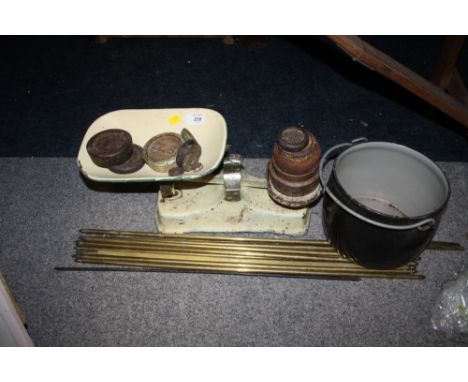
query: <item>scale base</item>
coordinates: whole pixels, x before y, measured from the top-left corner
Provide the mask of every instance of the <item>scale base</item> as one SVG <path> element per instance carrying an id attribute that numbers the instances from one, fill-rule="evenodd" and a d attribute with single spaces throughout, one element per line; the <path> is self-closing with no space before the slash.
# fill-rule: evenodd
<path id="1" fill-rule="evenodd" d="M 156 209 L 156 222 L 159 232 L 166 233 L 211 232 L 262 232 L 292 235 L 304 235 L 308 229 L 310 217 L 310 208 L 294 209 L 287 209 L 277 204 L 270 199 L 266 190 L 262 189 L 245 187 L 241 189 L 241 201 L 225 201 L 226 191 L 224 185 L 206 184 L 201 186 L 184 183 L 176 184 L 176 195 L 168 198 L 162 198 L 159 192 Z"/>

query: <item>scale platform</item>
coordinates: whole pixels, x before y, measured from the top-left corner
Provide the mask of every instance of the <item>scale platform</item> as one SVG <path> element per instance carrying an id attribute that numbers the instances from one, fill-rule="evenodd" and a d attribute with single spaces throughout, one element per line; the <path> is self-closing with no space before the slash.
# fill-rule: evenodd
<path id="1" fill-rule="evenodd" d="M 199 178 L 208 175 L 218 168 L 224 157 L 227 139 L 227 127 L 224 118 L 215 110 L 200 108 L 188 108 L 184 109 L 161 109 L 121 110 L 108 113 L 98 118 L 87 130 L 79 150 L 77 162 L 80 169 L 84 176 L 92 180 L 100 182 L 169 182 Z M 200 158 L 203 168 L 196 173 L 186 173 L 181 176 L 169 176 L 167 172 L 161 173 L 155 171 L 147 165 L 143 166 L 139 171 L 131 174 L 121 175 L 112 172 L 108 169 L 97 166 L 92 161 L 86 149 L 86 144 L 92 136 L 102 131 L 112 129 L 121 129 L 130 133 L 134 143 L 142 147 L 153 136 L 164 133 L 175 133 L 180 134 L 183 128 L 190 130 L 202 148 L 202 153 Z"/>
<path id="2" fill-rule="evenodd" d="M 225 157 L 227 138 L 227 125 L 222 115 L 212 109 L 198 108 L 185 108 L 183 109 L 150 109 L 113 111 L 98 118 L 88 129 L 84 137 L 78 154 L 77 163 L 82 174 L 90 180 L 100 182 L 156 182 L 161 184 L 156 204 L 156 225 L 158 231 L 166 233 L 211 232 L 266 232 L 291 235 L 304 235 L 309 225 L 310 213 L 309 208 L 291 209 L 280 206 L 269 198 L 265 179 L 253 177 L 245 173 L 240 156 Z M 178 176 L 169 176 L 167 172 L 157 172 L 146 164 L 139 170 L 131 174 L 117 174 L 94 164 L 86 149 L 86 145 L 90 138 L 102 131 L 110 129 L 122 129 L 131 134 L 134 143 L 142 147 L 154 136 L 164 133 L 180 133 L 184 128 L 189 130 L 203 149 L 199 161 L 203 166 L 198 172 L 187 172 Z"/>

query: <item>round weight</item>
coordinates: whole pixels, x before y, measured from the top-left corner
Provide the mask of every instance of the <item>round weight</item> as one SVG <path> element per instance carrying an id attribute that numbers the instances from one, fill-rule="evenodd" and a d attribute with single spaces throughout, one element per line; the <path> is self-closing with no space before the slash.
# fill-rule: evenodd
<path id="1" fill-rule="evenodd" d="M 152 138 L 146 143 L 143 152 L 143 156 L 146 163 L 154 170 L 160 172 L 167 172 L 170 168 L 175 166 L 177 153 L 183 141 L 180 135 L 175 133 L 163 133 Z"/>
<path id="2" fill-rule="evenodd" d="M 139 170 L 144 166 L 145 162 L 143 155 L 143 150 L 139 145 L 133 144 L 133 150 L 132 154 L 128 160 L 118 165 L 110 167 L 109 170 L 115 173 L 120 174 L 128 174 L 133 173 Z"/>
<path id="3" fill-rule="evenodd" d="M 131 157 L 133 150 L 133 144 L 131 135 L 127 131 L 119 129 L 109 129 L 96 134 L 88 141 L 86 147 L 91 159 L 97 166 L 107 168 L 123 163 Z"/>
<path id="4" fill-rule="evenodd" d="M 185 171 L 190 171 L 197 168 L 201 154 L 201 147 L 195 140 L 191 139 L 182 144 L 177 153 L 176 161 L 177 165 Z"/>

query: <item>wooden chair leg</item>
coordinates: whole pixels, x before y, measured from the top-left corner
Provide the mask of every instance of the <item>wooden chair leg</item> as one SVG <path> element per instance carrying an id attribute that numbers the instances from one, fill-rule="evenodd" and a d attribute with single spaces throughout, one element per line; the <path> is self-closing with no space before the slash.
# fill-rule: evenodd
<path id="1" fill-rule="evenodd" d="M 452 75 L 451 80 L 447 88 L 448 93 L 450 94 L 468 107 L 468 91 L 465 86 L 461 77 L 457 69 L 455 68 Z"/>
<path id="2" fill-rule="evenodd" d="M 432 81 L 435 85 L 443 89 L 447 88 L 450 82 L 458 58 L 461 50 L 464 44 L 465 36 L 447 36 L 443 45 L 439 59 L 433 74 Z"/>

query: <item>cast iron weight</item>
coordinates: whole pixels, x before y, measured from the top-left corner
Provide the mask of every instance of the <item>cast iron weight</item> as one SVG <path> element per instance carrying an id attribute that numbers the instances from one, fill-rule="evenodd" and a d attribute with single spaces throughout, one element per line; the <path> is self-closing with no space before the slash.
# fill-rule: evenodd
<path id="1" fill-rule="evenodd" d="M 100 167 L 107 168 L 118 165 L 128 160 L 132 156 L 133 150 L 133 143 L 131 135 L 127 131 L 119 129 L 109 129 L 100 132 L 91 137 L 87 143 L 86 148 L 89 155 L 94 164 Z"/>
<path id="2" fill-rule="evenodd" d="M 320 146 L 314 135 L 305 129 L 300 127 L 291 126 L 282 129 L 278 135 L 277 140 L 273 148 L 272 157 L 268 164 L 268 193 L 272 200 L 281 205 L 288 208 L 303 208 L 309 205 L 318 199 L 321 195 L 321 187 L 319 183 L 318 169 L 320 154 Z"/>
<path id="3" fill-rule="evenodd" d="M 145 165 L 145 161 L 143 157 L 143 148 L 133 143 L 133 150 L 132 154 L 129 159 L 122 163 L 111 167 L 108 169 L 111 171 L 118 174 L 128 174 L 133 173 L 141 169 Z"/>
<path id="4" fill-rule="evenodd" d="M 177 153 L 176 160 L 177 166 L 185 171 L 198 171 L 203 167 L 199 161 L 201 154 L 201 147 L 195 139 L 193 135 L 185 128 L 181 130 L 181 135 L 184 142 L 179 149 Z"/>

